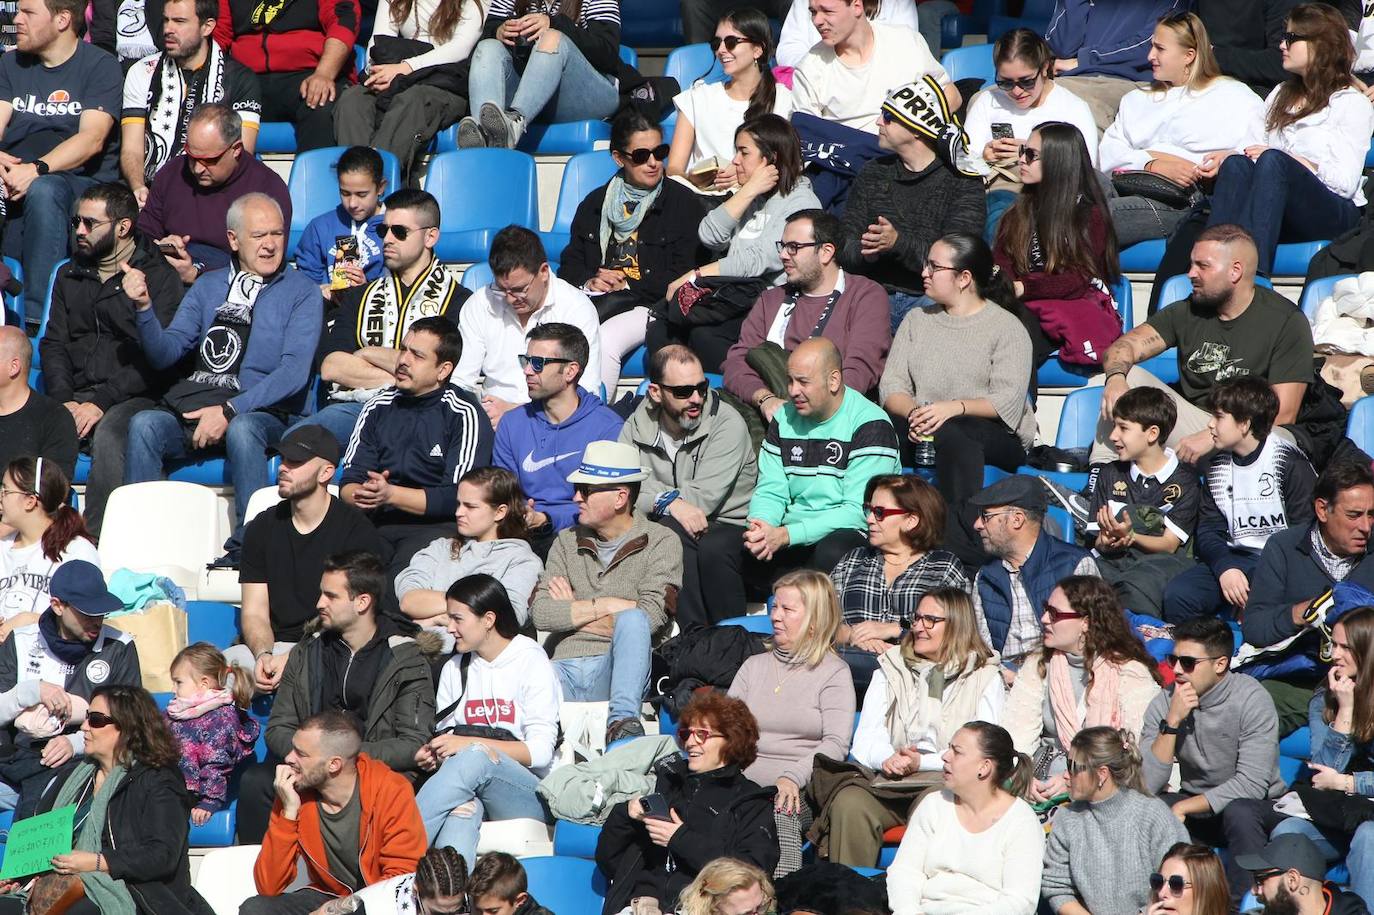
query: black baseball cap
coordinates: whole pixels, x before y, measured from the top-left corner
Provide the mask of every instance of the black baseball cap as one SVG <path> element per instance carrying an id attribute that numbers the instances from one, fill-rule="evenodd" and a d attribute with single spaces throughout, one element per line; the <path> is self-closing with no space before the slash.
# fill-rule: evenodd
<path id="1" fill-rule="evenodd" d="M 103 574 L 97 566 L 87 561 L 74 559 L 61 564 L 51 577 L 49 591 L 51 595 L 86 616 L 98 617 L 122 609 L 124 603 L 108 590 Z"/>
<path id="2" fill-rule="evenodd" d="M 1236 855 L 1235 860 L 1238 866 L 1249 871 L 1263 871 L 1273 869 L 1285 871 L 1291 869 L 1297 870 L 1303 877 L 1324 882 L 1328 867 L 1326 860 L 1312 840 L 1304 835 L 1291 833 L 1275 837 L 1259 853 Z"/>
<path id="3" fill-rule="evenodd" d="M 338 465 L 340 457 L 339 445 L 333 434 L 323 427 L 316 425 L 306 425 L 293 430 L 283 437 L 277 444 L 266 449 L 266 454 L 270 456 L 279 455 L 286 460 L 294 462 L 303 462 L 315 457 L 321 458 L 332 464 Z"/>
<path id="4" fill-rule="evenodd" d="M 1011 506 L 1043 514 L 1047 507 L 1047 496 L 1045 488 L 1039 478 L 1020 474 L 1003 478 L 970 497 L 969 504 L 979 509 L 1000 506 Z"/>

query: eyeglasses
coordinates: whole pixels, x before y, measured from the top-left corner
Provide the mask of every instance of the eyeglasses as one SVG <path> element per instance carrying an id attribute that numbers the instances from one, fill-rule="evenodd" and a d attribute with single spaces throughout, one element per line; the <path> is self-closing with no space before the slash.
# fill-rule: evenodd
<path id="1" fill-rule="evenodd" d="M 932 261 L 925 261 L 923 265 L 924 271 L 929 272 L 933 274 L 942 271 L 957 271 L 960 269 L 953 266 L 941 265 Z"/>
<path id="2" fill-rule="evenodd" d="M 229 151 L 240 145 L 238 142 L 230 144 L 216 154 L 205 156 L 196 156 L 187 151 L 185 156 L 190 162 L 208 166 L 218 163 Z"/>
<path id="3" fill-rule="evenodd" d="M 1252 881 L 1254 886 L 1258 886 L 1269 879 L 1273 877 L 1281 875 L 1285 871 L 1275 868 L 1272 869 L 1254 872 L 1252 876 Z"/>
<path id="4" fill-rule="evenodd" d="M 1187 881 L 1180 875 L 1172 875 L 1166 879 L 1161 873 L 1152 873 L 1149 878 L 1149 883 L 1153 892 L 1157 894 L 1162 894 L 1163 888 L 1167 885 L 1171 895 L 1177 897 L 1181 896 L 1186 888 L 1191 887 L 1192 883 Z"/>
<path id="5" fill-rule="evenodd" d="M 687 385 L 673 385 L 659 384 L 660 389 L 666 391 L 678 400 L 685 400 L 696 394 L 704 397 L 709 389 L 709 381 L 705 380 L 698 383 Z"/>
<path id="6" fill-rule="evenodd" d="M 720 46 L 723 44 L 727 51 L 733 52 L 737 46 L 742 43 L 753 44 L 751 40 L 743 36 L 730 35 L 725 37 L 713 36 L 710 40 L 710 46 L 713 53 L 719 50 Z"/>
<path id="7" fill-rule="evenodd" d="M 117 724 L 115 720 L 107 714 L 96 711 L 88 711 L 86 717 L 86 721 L 91 728 L 102 728 Z"/>
<path id="8" fill-rule="evenodd" d="M 1192 673 L 1198 663 L 1206 661 L 1213 661 L 1219 658 L 1206 656 L 1200 657 L 1194 657 L 1171 654 L 1166 655 L 1165 661 L 1170 668 L 1177 666 L 1185 673 Z"/>
<path id="9" fill-rule="evenodd" d="M 1021 147 L 1018 153 L 1018 158 L 1023 159 L 1027 164 L 1031 164 L 1037 161 L 1041 156 L 1039 151 L 1026 145 Z"/>
<path id="10" fill-rule="evenodd" d="M 1 499 L 8 495 L 15 494 L 28 496 L 30 495 L 37 496 L 36 492 L 17 489 L 11 489 L 3 487 L 0 487 L 0 499 Z"/>
<path id="11" fill-rule="evenodd" d="M 114 220 L 101 220 L 85 216 L 75 215 L 70 218 L 70 226 L 73 231 L 80 227 L 84 227 L 88 233 L 93 231 L 96 226 L 110 224 Z"/>
<path id="12" fill-rule="evenodd" d="M 932 629 L 936 626 L 946 621 L 947 617 L 928 614 L 919 614 L 912 617 L 913 624 L 918 624 L 928 630 Z"/>
<path id="13" fill-rule="evenodd" d="M 911 514 L 910 510 L 880 506 L 865 503 L 862 506 L 863 515 L 866 517 L 871 514 L 877 521 L 881 522 L 885 520 L 889 517 Z"/>
<path id="14" fill-rule="evenodd" d="M 803 249 L 817 246 L 819 242 L 787 242 L 779 241 L 775 243 L 779 253 L 785 253 L 791 257 L 795 257 Z"/>
<path id="15" fill-rule="evenodd" d="M 1019 510 L 1013 508 L 996 511 L 984 511 L 980 513 L 979 517 L 985 525 L 993 518 L 1010 514 Z"/>
<path id="16" fill-rule="evenodd" d="M 707 728 L 697 727 L 680 727 L 677 732 L 677 738 L 679 743 L 683 745 L 687 744 L 690 738 L 695 738 L 698 742 L 703 743 L 714 737 L 725 737 L 723 733 L 711 731 Z"/>
<path id="17" fill-rule="evenodd" d="M 584 500 L 597 493 L 614 492 L 625 487 L 615 485 L 578 483 L 573 485 L 575 493 L 581 496 Z"/>
<path id="18" fill-rule="evenodd" d="M 574 361 L 568 358 L 556 357 L 532 356 L 520 354 L 518 359 L 522 369 L 529 368 L 536 374 L 542 373 L 546 366 L 553 364 L 568 364 Z"/>
<path id="19" fill-rule="evenodd" d="M 1042 608 L 1042 613 L 1049 616 L 1052 622 L 1058 622 L 1082 618 L 1082 614 L 1076 612 L 1071 610 L 1062 610 L 1046 602 Z"/>
<path id="20" fill-rule="evenodd" d="M 377 232 L 380 239 L 384 240 L 389 234 L 394 235 L 395 239 L 400 242 L 406 241 L 412 231 L 424 231 L 438 226 L 423 226 L 413 229 L 407 226 L 382 223 L 377 226 Z"/>
<path id="21" fill-rule="evenodd" d="M 1040 79 L 1040 73 L 1029 76 L 1015 79 L 998 77 L 994 81 L 996 87 L 1004 91 L 1009 91 L 1015 87 L 1024 91 L 1030 91 L 1034 89 Z"/>
<path id="22" fill-rule="evenodd" d="M 514 289 L 503 288 L 495 282 L 491 283 L 489 288 L 509 299 L 516 300 L 526 300 L 535 281 L 533 278 L 530 282 L 521 287 Z"/>
<path id="23" fill-rule="evenodd" d="M 1286 45 L 1290 46 L 1297 42 L 1309 40 L 1308 36 L 1289 31 L 1285 31 L 1280 34 L 1279 41 L 1280 45 Z"/>
<path id="24" fill-rule="evenodd" d="M 671 147 L 667 144 L 662 144 L 653 148 L 639 148 L 632 151 L 626 150 L 620 150 L 621 154 L 627 158 L 636 166 L 641 166 L 647 163 L 650 157 L 659 162 L 665 161 L 669 154 Z"/>

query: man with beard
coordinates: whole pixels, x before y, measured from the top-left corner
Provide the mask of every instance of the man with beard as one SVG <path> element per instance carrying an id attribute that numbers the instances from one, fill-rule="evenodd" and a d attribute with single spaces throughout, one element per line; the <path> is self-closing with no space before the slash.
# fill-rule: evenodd
<path id="1" fill-rule="evenodd" d="M 262 104 L 257 75 L 222 50 L 211 38 L 219 18 L 218 0 L 170 0 L 164 4 L 163 35 L 165 52 L 148 55 L 135 63 L 125 75 L 121 127 L 120 169 L 141 206 L 146 202 L 153 177 L 173 157 L 186 153 L 188 115 L 202 103 L 221 102 L 243 118 L 243 150 L 251 155 L 254 151 Z"/>
<path id="2" fill-rule="evenodd" d="M 787 394 L 785 363 L 780 353 L 773 361 L 771 376 L 765 379 L 754 366 L 762 363 L 755 349 L 770 342 L 790 353 L 804 339 L 822 336 L 834 342 L 841 353 L 845 383 L 861 393 L 875 389 L 881 376 L 892 340 L 889 324 L 890 301 L 885 289 L 873 280 L 841 270 L 838 258 L 843 242 L 840 220 L 823 210 L 801 210 L 788 218 L 778 250 L 787 284 L 764 291 L 745 319 L 738 341 L 730 347 L 722 366 L 725 389 L 759 410 L 765 426 L 782 406 Z M 749 363 L 753 351 L 756 365 Z"/>
<path id="3" fill-rule="evenodd" d="M 439 262 L 433 250 L 439 238 L 440 210 L 437 200 L 426 191 L 405 188 L 388 196 L 377 233 L 382 241 L 383 275 L 365 285 L 351 286 L 334 294 L 339 307 L 332 312 L 321 348 L 320 376 L 329 384 L 329 403 L 307 421 L 327 428 L 342 445 L 349 440 L 365 400 L 394 384 L 403 339 L 415 321 L 424 317 L 444 316 L 456 323 L 458 312 L 472 293 L 461 285 L 461 270 Z"/>
<path id="4" fill-rule="evenodd" d="M 269 828 L 253 870 L 258 895 L 246 900 L 239 909 L 240 915 L 306 915 L 317 912 L 343 912 L 355 909 L 329 905 L 371 884 L 413 872 L 429 844 L 408 780 L 362 750 L 365 745 L 354 721 L 341 711 L 324 711 L 307 719 L 291 738 L 291 748 L 283 764 L 276 766 L 273 784 L 275 795 Z M 306 887 L 287 893 L 303 857 L 309 881 Z"/>
<path id="5" fill-rule="evenodd" d="M 1352 892 L 1343 891 L 1325 879 L 1328 866 L 1325 858 L 1311 839 L 1301 834 L 1282 834 L 1277 836 L 1258 853 L 1237 856 L 1236 865 L 1252 872 L 1255 897 L 1263 904 L 1263 915 L 1367 915 L 1368 909 L 1361 897 Z"/>
<path id="6" fill-rule="evenodd" d="M 362 748 L 371 758 L 400 773 L 416 770 L 415 754 L 430 737 L 435 714 L 435 695 L 428 662 L 413 639 L 399 634 L 393 621 L 377 612 L 386 584 L 386 571 L 376 555 L 354 551 L 331 556 L 325 561 L 317 602 L 319 629 L 297 644 L 288 656 L 265 732 L 269 760 L 248 769 L 242 778 L 237 827 L 241 844 L 259 844 L 267 828 L 274 782 L 280 780 L 279 764 L 293 755 L 299 734 L 311 717 L 333 710 L 351 717 L 361 734 Z"/>
<path id="7" fill-rule="evenodd" d="M 277 492 L 281 502 L 259 514 L 245 526 L 239 580 L 243 591 L 239 625 L 243 641 L 224 652 L 228 661 L 253 671 L 256 692 L 275 693 L 289 652 L 300 641 L 307 623 L 317 614 L 320 579 L 327 556 L 357 549 L 377 555 L 384 552 L 383 541 L 362 512 L 332 495 L 327 488 L 339 462 L 340 449 L 333 437 L 321 426 L 305 425 L 287 432 L 269 454 L 281 455 L 281 465 L 277 475 Z"/>
<path id="8" fill-rule="evenodd" d="M 60 267 L 53 285 L 47 330 L 39 344 L 46 393 L 66 406 L 93 461 L 85 495 L 85 515 L 88 528 L 98 538 L 108 495 L 124 481 L 125 450 L 129 425 L 135 413 L 153 408 L 166 386 L 164 376 L 150 366 L 138 342 L 134 303 L 125 290 L 123 265 L 142 272 L 155 318 L 164 327 L 170 324 L 185 291 L 178 277 L 152 245 L 133 228 L 139 211 L 133 194 L 121 184 L 107 183 L 91 186 L 80 196 L 72 223 L 74 243 L 72 260 Z"/>
<path id="9" fill-rule="evenodd" d="M 676 618 L 683 632 L 745 613 L 746 598 L 741 577 L 742 543 L 748 505 L 757 477 L 757 462 L 748 431 L 738 411 L 711 390 L 698 357 L 688 347 L 672 343 L 656 351 L 648 363 L 649 392 L 623 426 L 618 440 L 636 447 L 648 478 L 641 485 L 635 508 L 678 533 L 683 549 L 683 584 L 678 596 Z"/>
<path id="10" fill-rule="evenodd" d="M 1192 249 L 1189 276 L 1193 290 L 1189 298 L 1166 306 L 1117 340 L 1106 350 L 1102 374 L 1094 383 L 1104 383 L 1101 412 L 1090 460 L 1093 465 L 1110 462 L 1116 453 L 1108 440 L 1113 428 L 1112 411 L 1117 399 L 1128 389 L 1146 385 L 1164 390 L 1176 402 L 1177 421 L 1166 443 L 1183 462 L 1198 464 L 1215 450 L 1208 426 L 1212 416 L 1205 402 L 1214 382 L 1245 375 L 1258 375 L 1272 383 L 1280 404 L 1272 432 L 1292 442 L 1292 433 L 1283 426 L 1295 422 L 1308 384 L 1313 380 L 1311 326 L 1303 314 L 1278 293 L 1255 284 L 1258 255 L 1253 238 L 1241 227 L 1226 223 L 1203 230 Z M 1179 381 L 1177 391 L 1140 366 L 1171 347 L 1177 347 Z"/>

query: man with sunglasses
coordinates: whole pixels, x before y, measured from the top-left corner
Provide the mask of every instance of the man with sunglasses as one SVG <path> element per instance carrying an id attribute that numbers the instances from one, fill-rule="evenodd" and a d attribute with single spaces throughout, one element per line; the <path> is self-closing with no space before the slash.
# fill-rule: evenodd
<path id="1" fill-rule="evenodd" d="M 230 206 L 243 195 L 256 192 L 272 197 L 282 210 L 285 225 L 291 225 L 292 205 L 286 185 L 274 170 L 243 149 L 243 120 L 240 114 L 225 103 L 207 103 L 197 107 L 188 120 L 185 153 L 171 159 L 155 176 L 138 221 L 138 230 L 154 240 L 187 287 L 206 271 L 229 266 L 232 254 L 224 233 L 225 220 Z"/>
<path id="2" fill-rule="evenodd" d="M 1247 889 L 1253 889 L 1255 897 L 1264 906 L 1259 911 L 1266 915 L 1368 915 L 1368 909 L 1363 899 L 1356 893 L 1344 890 L 1326 878 L 1329 867 L 1326 859 L 1312 839 L 1304 835 L 1290 833 L 1279 835 L 1255 852 L 1236 856 L 1236 864 L 1246 872 Z"/>
<path id="3" fill-rule="evenodd" d="M 111 183 L 94 185 L 83 192 L 71 221 L 74 243 L 72 259 L 59 268 L 52 288 L 48 328 L 40 344 L 46 394 L 65 405 L 92 460 L 84 502 L 87 525 L 93 535 L 99 536 L 105 504 L 112 490 L 123 483 L 128 427 L 136 412 L 154 408 L 166 385 L 165 378 L 153 369 L 139 347 L 134 305 L 125 288 L 125 269 L 141 271 L 156 318 L 164 328 L 171 323 L 185 291 L 181 281 L 147 237 L 133 228 L 139 212 L 133 193 L 123 184 Z"/>
<path id="4" fill-rule="evenodd" d="M 637 447 L 641 464 L 650 475 L 641 489 L 636 508 L 676 532 L 683 548 L 683 585 L 678 598 L 676 618 L 682 632 L 745 613 L 746 597 L 741 577 L 742 543 L 749 501 L 757 480 L 757 462 L 748 429 L 738 411 L 711 391 L 698 358 L 688 347 L 672 343 L 656 351 L 649 361 L 649 392 L 620 431 L 620 442 Z"/>
<path id="5" fill-rule="evenodd" d="M 1229 846 L 1232 857 L 1258 851 L 1264 840 L 1264 831 L 1244 828 L 1252 819 L 1244 815 L 1245 805 L 1232 802 L 1243 799 L 1275 799 L 1286 790 L 1278 768 L 1278 719 L 1273 700 L 1255 678 L 1229 670 L 1234 640 L 1228 624 L 1215 617 L 1196 617 L 1180 623 L 1175 629 L 1173 650 L 1166 660 L 1176 676 L 1171 690 L 1159 693 L 1147 708 L 1140 736 L 1143 787 L 1167 802 L 1198 843 Z M 1249 874 L 1234 865 L 1228 871 L 1234 897 L 1238 899 L 1249 886 Z M 1176 763 L 1180 774 L 1179 792 L 1165 792 Z"/>
<path id="6" fill-rule="evenodd" d="M 338 306 L 328 318 L 319 356 L 321 378 L 329 384 L 328 404 L 304 421 L 329 429 L 343 447 L 347 445 L 364 402 L 393 384 L 404 337 L 417 319 L 444 315 L 452 322 L 472 293 L 461 285 L 461 270 L 439 262 L 434 250 L 439 238 L 440 210 L 437 200 L 429 193 L 418 189 L 403 189 L 388 195 L 377 233 L 380 238 L 385 269 L 381 276 L 365 285 L 351 286 L 335 293 Z"/>

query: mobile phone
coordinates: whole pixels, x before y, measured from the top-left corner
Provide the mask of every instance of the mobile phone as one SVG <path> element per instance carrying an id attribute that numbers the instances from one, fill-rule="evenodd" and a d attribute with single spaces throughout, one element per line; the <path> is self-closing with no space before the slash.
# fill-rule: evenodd
<path id="1" fill-rule="evenodd" d="M 161 252 L 166 255 L 177 256 L 179 252 L 177 246 L 169 243 L 159 243 L 158 247 Z"/>
<path id="2" fill-rule="evenodd" d="M 665 796 L 660 793 L 652 793 L 641 797 L 640 802 L 646 818 L 650 818 L 667 821 L 671 821 L 671 813 L 670 806 Z"/>
<path id="3" fill-rule="evenodd" d="M 1012 124 L 1004 122 L 998 122 L 991 125 L 991 132 L 993 140 L 1002 139 L 1014 139 Z"/>
<path id="4" fill-rule="evenodd" d="M 334 248 L 334 260 L 330 275 L 331 283 L 331 289 L 339 290 L 349 287 L 349 281 L 345 267 L 352 265 L 357 266 L 360 260 L 358 239 L 352 235 L 336 236 Z"/>

